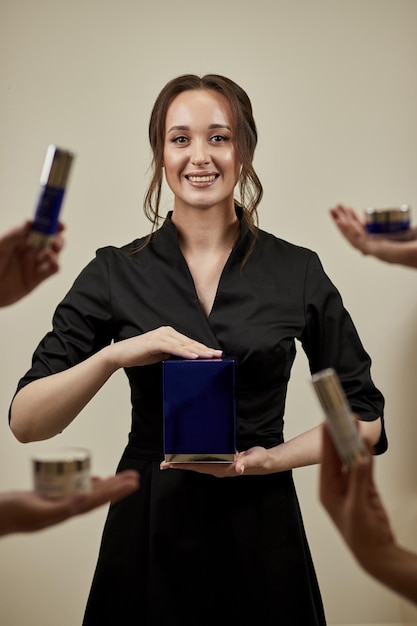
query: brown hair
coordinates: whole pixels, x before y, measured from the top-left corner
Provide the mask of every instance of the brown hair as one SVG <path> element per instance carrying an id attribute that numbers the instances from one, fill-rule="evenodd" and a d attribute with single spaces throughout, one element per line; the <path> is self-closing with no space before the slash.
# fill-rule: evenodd
<path id="1" fill-rule="evenodd" d="M 172 101 L 176 96 L 185 91 L 207 89 L 213 90 L 226 97 L 231 107 L 234 123 L 235 144 L 241 165 L 241 171 L 239 181 L 240 200 L 235 200 L 236 204 L 242 208 L 243 216 L 252 232 L 256 236 L 258 221 L 257 209 L 263 194 L 262 185 L 255 171 L 252 163 L 257 140 L 257 131 L 252 111 L 252 106 L 249 98 L 245 91 L 237 84 L 224 76 L 213 74 L 208 74 L 202 77 L 191 74 L 186 74 L 173 79 L 166 84 L 159 94 L 153 106 L 149 124 L 149 139 L 153 154 L 151 166 L 152 177 L 144 199 L 144 211 L 146 216 L 152 223 L 152 232 L 157 228 L 160 219 L 159 212 L 163 174 L 163 155 L 165 136 L 165 124 L 167 111 Z"/>

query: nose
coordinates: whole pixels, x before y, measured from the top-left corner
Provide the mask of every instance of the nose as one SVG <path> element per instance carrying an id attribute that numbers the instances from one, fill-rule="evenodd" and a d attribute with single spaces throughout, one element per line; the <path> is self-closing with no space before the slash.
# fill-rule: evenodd
<path id="1" fill-rule="evenodd" d="M 209 163 L 210 159 L 208 148 L 206 142 L 202 140 L 197 140 L 193 142 L 191 157 L 191 164 L 199 166 Z"/>

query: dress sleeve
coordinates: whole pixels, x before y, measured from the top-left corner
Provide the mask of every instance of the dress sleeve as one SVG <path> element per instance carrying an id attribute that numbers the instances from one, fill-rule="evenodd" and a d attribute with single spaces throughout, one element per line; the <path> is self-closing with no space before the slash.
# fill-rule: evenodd
<path id="1" fill-rule="evenodd" d="M 98 251 L 96 258 L 89 263 L 79 275 L 68 293 L 55 310 L 52 322 L 52 330 L 45 335 L 34 352 L 32 359 L 32 366 L 18 384 L 16 392 L 24 386 L 34 380 L 65 370 L 87 358 L 112 341 L 113 335 L 113 321 L 106 256 Z"/>
<path id="2" fill-rule="evenodd" d="M 363 345 L 350 315 L 344 306 L 339 292 L 326 274 L 317 255 L 312 253 L 305 276 L 305 328 L 301 338 L 302 346 L 308 358 L 311 374 L 330 367 L 337 372 L 351 407 L 361 420 L 370 421 L 381 418 L 382 432 L 375 449 L 376 455 L 385 452 L 388 446 L 384 423 L 384 397 L 374 383 L 371 376 L 371 360 Z"/>

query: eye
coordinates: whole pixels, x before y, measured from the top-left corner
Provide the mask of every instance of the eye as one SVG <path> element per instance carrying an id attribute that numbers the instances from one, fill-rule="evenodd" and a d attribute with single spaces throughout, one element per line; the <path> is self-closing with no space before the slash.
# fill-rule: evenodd
<path id="1" fill-rule="evenodd" d="M 171 141 L 172 143 L 179 144 L 183 144 L 187 142 L 188 140 L 189 139 L 185 136 L 181 135 L 182 136 L 177 136 L 172 138 Z"/>
<path id="2" fill-rule="evenodd" d="M 211 137 L 211 141 L 212 141 L 215 143 L 219 143 L 224 142 L 229 140 L 229 136 L 228 138 L 227 136 L 218 134 Z"/>

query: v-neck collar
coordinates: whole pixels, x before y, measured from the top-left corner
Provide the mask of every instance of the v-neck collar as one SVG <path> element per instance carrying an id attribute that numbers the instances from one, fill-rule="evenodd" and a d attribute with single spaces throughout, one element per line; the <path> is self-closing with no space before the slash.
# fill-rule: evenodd
<path id="1" fill-rule="evenodd" d="M 172 220 L 173 211 L 171 209 L 168 213 L 161 227 L 153 234 L 151 239 L 153 247 L 158 254 L 163 257 L 169 257 L 173 260 L 179 255 L 185 264 L 186 263 L 180 248 L 177 229 Z M 243 212 L 240 207 L 235 206 L 236 215 L 240 223 L 240 234 L 226 264 L 226 267 L 230 262 L 237 263 L 241 263 L 251 244 L 253 238 L 245 219 L 243 219 Z M 177 253 L 172 257 L 174 252 Z"/>

